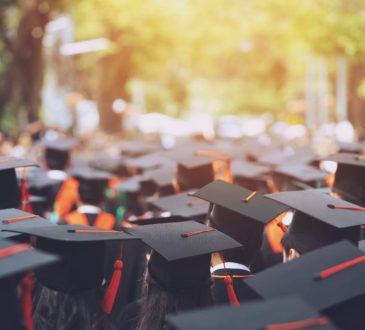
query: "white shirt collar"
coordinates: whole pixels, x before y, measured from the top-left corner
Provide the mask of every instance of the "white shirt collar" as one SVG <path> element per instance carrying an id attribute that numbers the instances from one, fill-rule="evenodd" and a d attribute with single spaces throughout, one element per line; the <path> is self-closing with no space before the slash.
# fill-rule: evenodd
<path id="1" fill-rule="evenodd" d="M 233 262 L 225 262 L 225 267 L 223 263 L 217 264 L 216 266 L 212 267 L 211 268 L 211 273 L 216 272 L 214 271 L 220 270 L 225 268 L 229 269 L 238 269 L 250 272 L 250 269 L 246 266 L 242 264 L 240 264 Z"/>
<path id="2" fill-rule="evenodd" d="M 67 173 L 63 171 L 59 170 L 50 170 L 47 172 L 47 176 L 51 179 L 57 180 L 60 181 L 65 181 L 68 177 Z"/>
<path id="3" fill-rule="evenodd" d="M 78 207 L 77 211 L 80 213 L 96 214 L 100 214 L 101 213 L 101 209 L 99 207 L 91 205 L 83 205 L 79 207 Z"/>

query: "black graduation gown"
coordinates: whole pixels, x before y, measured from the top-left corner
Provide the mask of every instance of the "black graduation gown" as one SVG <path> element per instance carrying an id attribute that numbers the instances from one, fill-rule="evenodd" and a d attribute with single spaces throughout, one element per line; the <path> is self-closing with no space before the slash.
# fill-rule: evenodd
<path id="1" fill-rule="evenodd" d="M 223 278 L 214 278 L 214 276 L 225 276 L 226 274 L 225 269 L 215 270 L 212 274 L 213 285 L 212 288 L 212 293 L 215 304 L 229 304 L 229 300 L 227 292 L 226 285 Z M 259 296 L 251 289 L 245 284 L 244 279 L 237 279 L 233 278 L 233 286 L 237 297 L 240 302 L 244 301 L 248 301 L 252 300 L 259 299 Z M 236 275 L 243 276 L 247 276 L 248 279 L 252 275 L 250 271 L 239 269 L 234 269 L 226 268 L 227 274 L 232 276 Z"/>

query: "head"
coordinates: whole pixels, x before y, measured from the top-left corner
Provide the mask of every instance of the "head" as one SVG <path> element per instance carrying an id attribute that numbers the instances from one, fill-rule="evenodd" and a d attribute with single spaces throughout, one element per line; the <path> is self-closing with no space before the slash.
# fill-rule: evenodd
<path id="1" fill-rule="evenodd" d="M 0 180 L 1 184 L 0 193 L 0 209 L 13 208 L 19 208 L 21 196 L 15 171 L 14 169 L 8 169 L 0 171 Z"/>
<path id="2" fill-rule="evenodd" d="M 177 174 L 177 180 L 180 187 L 181 191 L 190 190 L 190 189 L 199 188 L 209 183 L 214 180 L 214 173 L 213 166 L 210 162 L 210 164 L 196 167 L 192 168 L 188 168 L 178 163 Z"/>
<path id="3" fill-rule="evenodd" d="M 221 253 L 226 262 L 235 262 L 249 266 L 261 247 L 263 239 L 264 226 L 260 223 L 235 212 L 214 204 L 209 218 L 210 226 L 215 228 L 243 244 L 243 248 L 237 248 L 225 251 Z"/>
<path id="4" fill-rule="evenodd" d="M 64 151 L 47 148 L 46 147 L 45 154 L 45 159 L 46 165 L 49 170 L 62 170 L 62 171 L 68 168 L 70 163 L 70 156 L 69 151 Z"/>
<path id="5" fill-rule="evenodd" d="M 99 206 L 103 203 L 105 196 L 105 190 L 107 186 L 107 182 L 104 180 L 89 180 L 79 179 L 79 184 L 78 191 L 80 202 L 84 204 Z"/>
<path id="6" fill-rule="evenodd" d="M 318 220 L 310 216 L 298 211 L 296 211 L 288 231 L 282 239 L 281 243 L 284 247 L 283 258 L 284 262 L 290 261 L 299 257 L 303 254 L 336 242 L 346 239 L 356 244 L 359 237 L 359 229 L 356 227 L 345 228 L 339 229 Z"/>
<path id="7" fill-rule="evenodd" d="M 194 309 L 202 308 L 207 306 L 212 305 L 213 301 L 210 290 L 210 255 L 201 256 L 168 262 L 157 253 L 152 253 L 151 257 L 148 264 L 148 272 L 146 276 L 145 291 L 145 298 L 139 318 L 137 330 L 159 330 L 165 328 L 165 318 L 167 314 L 172 314 Z"/>

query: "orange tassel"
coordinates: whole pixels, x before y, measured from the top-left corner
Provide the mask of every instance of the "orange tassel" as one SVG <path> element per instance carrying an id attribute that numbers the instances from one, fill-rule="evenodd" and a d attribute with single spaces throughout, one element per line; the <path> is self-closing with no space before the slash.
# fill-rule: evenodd
<path id="1" fill-rule="evenodd" d="M 33 213 L 32 207 L 30 203 L 30 197 L 27 179 L 24 175 L 21 180 L 21 210 L 25 211 L 26 212 Z"/>
<path id="2" fill-rule="evenodd" d="M 31 330 L 33 329 L 32 316 L 32 296 L 33 280 L 32 275 L 33 274 L 29 273 L 22 278 L 22 299 L 21 297 L 22 303 L 22 307 L 23 311 L 24 319 L 26 323 L 26 330 Z"/>
<path id="3" fill-rule="evenodd" d="M 123 263 L 121 259 L 122 259 L 122 249 L 121 251 L 120 258 L 114 262 L 114 271 L 109 285 L 106 292 L 103 303 L 103 311 L 109 315 L 112 311 L 116 296 L 117 295 L 122 276 Z"/>
<path id="4" fill-rule="evenodd" d="M 229 275 L 225 276 L 224 281 L 226 285 L 226 288 L 230 304 L 233 305 L 240 305 L 234 290 L 233 285 L 232 279 Z"/>

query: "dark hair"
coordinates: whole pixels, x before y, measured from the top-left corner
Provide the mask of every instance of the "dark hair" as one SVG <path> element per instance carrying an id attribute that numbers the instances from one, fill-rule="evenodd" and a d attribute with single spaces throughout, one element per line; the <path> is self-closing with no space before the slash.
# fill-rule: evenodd
<path id="1" fill-rule="evenodd" d="M 168 329 L 165 320 L 166 315 L 180 312 L 192 309 L 196 309 L 211 305 L 213 304 L 213 300 L 210 289 L 210 286 L 204 286 L 187 290 L 174 292 L 164 290 L 156 284 L 148 283 L 145 289 L 146 293 L 144 301 L 139 315 L 138 324 L 135 330 L 157 330 Z"/>
<path id="2" fill-rule="evenodd" d="M 297 245 L 295 239 L 289 234 L 287 233 L 282 237 L 281 244 L 283 246 L 284 250 L 287 255 L 289 254 L 290 249 L 295 249 L 298 253 L 302 254 L 301 248 Z"/>
<path id="3" fill-rule="evenodd" d="M 79 197 L 82 203 L 87 204 L 95 205 L 99 205 L 104 201 L 105 197 L 105 190 L 107 186 L 107 183 L 102 182 L 90 182 L 86 180 L 79 180 L 79 186 L 78 191 Z"/>
<path id="4" fill-rule="evenodd" d="M 70 157 L 69 152 L 60 151 L 51 149 L 46 149 L 45 152 L 45 160 L 47 164 L 47 167 L 51 170 L 65 170 L 69 161 Z"/>
<path id="5" fill-rule="evenodd" d="M 85 329 L 96 330 L 104 330 L 114 329 L 114 325 L 109 321 L 106 315 L 102 312 L 101 305 L 102 298 L 101 293 L 98 289 L 90 290 L 75 294 L 71 294 L 54 291 L 42 286 L 38 302 L 33 313 L 34 330 L 52 330 L 56 329 L 71 330 Z"/>

